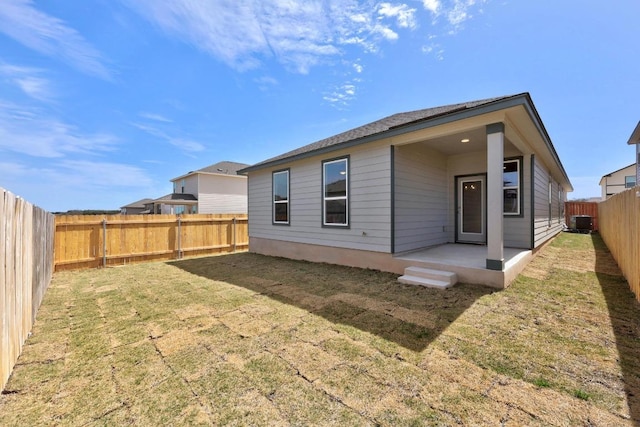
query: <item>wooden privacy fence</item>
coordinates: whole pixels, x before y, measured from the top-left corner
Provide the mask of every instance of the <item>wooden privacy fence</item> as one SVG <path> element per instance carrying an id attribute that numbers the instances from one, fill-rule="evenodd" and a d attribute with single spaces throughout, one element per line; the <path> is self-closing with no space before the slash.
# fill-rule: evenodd
<path id="1" fill-rule="evenodd" d="M 83 268 L 89 268 L 155 260 L 179 259 L 185 256 L 205 255 L 248 249 L 248 219 L 246 215 L 216 214 L 177 215 L 101 215 L 57 216 L 55 222 L 55 271 Z"/>
<path id="2" fill-rule="evenodd" d="M 0 187 L 0 390 L 3 390 L 36 318 L 36 314 L 51 280 L 53 268 L 54 232 L 54 216 L 7 191 Z"/>
<path id="3" fill-rule="evenodd" d="M 603 202 L 599 203 L 600 233 L 603 239 L 623 273 L 638 301 L 640 301 L 640 187 L 635 187 L 613 196 Z"/>
<path id="4" fill-rule="evenodd" d="M 599 231 L 598 216 L 598 203 L 594 202 L 565 202 L 565 224 L 570 227 L 570 222 L 571 216 L 578 215 L 587 215 L 591 217 L 593 226 L 593 231 Z"/>

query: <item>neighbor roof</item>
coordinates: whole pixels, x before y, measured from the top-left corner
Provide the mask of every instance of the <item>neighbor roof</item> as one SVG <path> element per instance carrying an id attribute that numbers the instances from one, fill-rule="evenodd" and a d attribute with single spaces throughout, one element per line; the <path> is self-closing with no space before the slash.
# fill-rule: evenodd
<path id="1" fill-rule="evenodd" d="M 185 193 L 171 193 L 156 199 L 152 201 L 155 202 L 178 201 L 197 201 L 197 199 L 193 194 Z"/>
<path id="2" fill-rule="evenodd" d="M 603 175 L 601 179 L 602 181 L 602 178 L 609 177 L 616 173 L 628 168 L 635 167 L 635 165 L 637 164 L 633 163 L 629 165 L 621 168 L 610 173 Z"/>
<path id="3" fill-rule="evenodd" d="M 239 170 L 245 168 L 249 166 L 248 164 L 226 161 L 222 161 L 198 170 L 195 172 L 203 172 L 212 173 L 225 174 L 236 175 Z"/>
<path id="4" fill-rule="evenodd" d="M 129 204 L 121 207 L 121 209 L 124 208 L 144 208 L 146 204 L 150 203 L 154 200 L 149 198 L 145 198 Z"/>
<path id="5" fill-rule="evenodd" d="M 242 163 L 227 161 L 222 161 L 194 171 L 190 171 L 183 175 L 177 177 L 170 180 L 172 182 L 185 178 L 191 175 L 200 173 L 213 174 L 218 174 L 236 176 L 243 176 L 238 174 L 238 171 L 249 166 L 250 165 Z"/>
<path id="6" fill-rule="evenodd" d="M 279 163 L 291 158 L 305 157 L 312 153 L 337 149 L 342 145 L 363 143 L 383 137 L 397 129 L 456 113 L 467 111 L 513 99 L 524 97 L 529 98 L 528 92 L 519 94 L 485 99 L 436 107 L 395 114 L 373 122 L 307 145 L 253 165 L 239 171 L 241 174 Z"/>
<path id="7" fill-rule="evenodd" d="M 629 146 L 630 145 L 635 144 L 640 144 L 640 121 L 639 121 L 628 141 Z"/>

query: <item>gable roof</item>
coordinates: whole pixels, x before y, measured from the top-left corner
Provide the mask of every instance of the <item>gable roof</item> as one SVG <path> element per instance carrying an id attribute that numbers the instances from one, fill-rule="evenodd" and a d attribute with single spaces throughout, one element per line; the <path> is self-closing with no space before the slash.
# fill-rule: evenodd
<path id="1" fill-rule="evenodd" d="M 126 208 L 144 208 L 145 204 L 149 203 L 153 201 L 154 200 L 149 198 L 145 198 L 143 199 L 142 199 L 120 207 L 121 209 Z"/>
<path id="2" fill-rule="evenodd" d="M 403 128 L 418 124 L 453 114 L 468 111 L 522 97 L 530 98 L 528 93 L 504 96 L 448 105 L 395 114 L 373 122 L 321 140 L 258 163 L 238 171 L 242 174 L 265 167 L 279 164 L 294 158 L 301 158 L 320 153 L 360 143 L 364 143 L 383 138 L 398 130 L 402 133 Z"/>
<path id="3" fill-rule="evenodd" d="M 245 168 L 250 165 L 242 163 L 227 161 L 222 161 L 203 168 L 197 170 L 196 172 L 201 172 L 222 174 L 237 175 L 238 170 Z"/>
<path id="4" fill-rule="evenodd" d="M 177 201 L 197 201 L 197 199 L 193 194 L 185 193 L 171 193 L 151 201 L 152 202 L 156 202 Z"/>
<path id="5" fill-rule="evenodd" d="M 630 145 L 635 144 L 640 144 L 640 121 L 639 121 L 631 135 L 628 141 L 629 146 Z"/>
<path id="6" fill-rule="evenodd" d="M 194 171 L 190 171 L 187 173 L 180 176 L 174 178 L 169 181 L 173 182 L 185 178 L 192 175 L 201 173 L 206 174 L 211 174 L 224 175 L 237 176 L 242 177 L 242 175 L 238 174 L 238 171 L 249 166 L 250 165 L 242 163 L 227 161 L 223 161 L 205 167 Z"/>
<path id="7" fill-rule="evenodd" d="M 610 173 L 603 175 L 601 179 L 602 181 L 602 178 L 609 177 L 616 173 L 632 167 L 635 168 L 636 164 L 634 163 L 633 163 L 629 165 L 621 168 Z"/>

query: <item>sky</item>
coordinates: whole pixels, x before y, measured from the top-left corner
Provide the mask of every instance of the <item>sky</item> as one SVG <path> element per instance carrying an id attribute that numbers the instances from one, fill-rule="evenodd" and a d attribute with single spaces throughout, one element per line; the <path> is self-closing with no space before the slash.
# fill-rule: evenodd
<path id="1" fill-rule="evenodd" d="M 569 199 L 600 196 L 599 178 L 634 162 L 634 147 L 626 144 L 639 119 L 640 67 L 637 24 L 640 17 L 640 3 L 636 0 L 597 1 L 583 0 L 406 0 L 402 1 L 314 0 L 90 0 L 60 1 L 0 0 L 0 186 L 51 212 L 75 209 L 115 209 L 140 199 L 160 197 L 173 191 L 170 179 L 223 160 L 252 164 L 395 113 L 505 95 L 529 92 L 575 189 Z"/>

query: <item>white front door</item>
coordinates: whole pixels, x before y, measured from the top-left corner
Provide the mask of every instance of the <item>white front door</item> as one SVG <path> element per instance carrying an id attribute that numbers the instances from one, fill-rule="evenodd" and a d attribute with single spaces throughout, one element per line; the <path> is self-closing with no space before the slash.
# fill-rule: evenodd
<path id="1" fill-rule="evenodd" d="M 486 187 L 485 182 L 487 178 L 483 175 L 457 177 L 457 191 L 458 195 L 457 202 L 457 233 L 456 240 L 459 242 L 474 243 L 486 243 Z"/>

